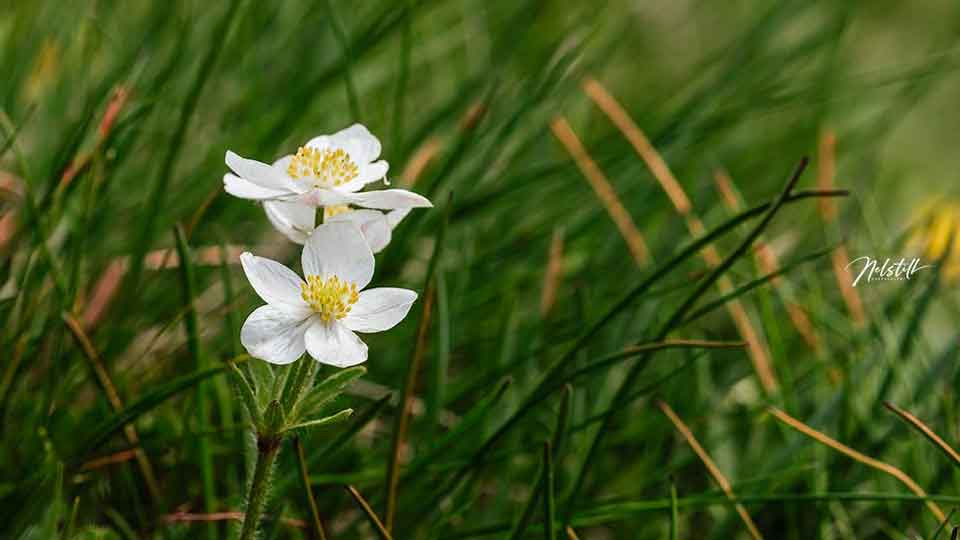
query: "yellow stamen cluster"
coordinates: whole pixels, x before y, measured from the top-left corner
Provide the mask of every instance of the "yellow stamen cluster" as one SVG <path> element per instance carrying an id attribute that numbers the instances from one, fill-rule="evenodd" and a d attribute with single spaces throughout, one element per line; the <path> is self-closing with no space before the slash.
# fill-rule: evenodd
<path id="1" fill-rule="evenodd" d="M 342 281 L 335 275 L 325 279 L 318 275 L 307 275 L 306 282 L 302 286 L 302 298 L 321 318 L 325 322 L 342 319 L 348 314 L 352 306 L 358 299 L 358 292 L 356 284 Z"/>
<path id="2" fill-rule="evenodd" d="M 352 210 L 348 205 L 337 205 L 333 206 L 324 207 L 324 219 L 328 219 L 340 214 L 348 212 Z"/>
<path id="3" fill-rule="evenodd" d="M 290 162 L 287 168 L 287 172 L 292 178 L 313 180 L 315 185 L 327 187 L 339 186 L 352 180 L 358 176 L 359 168 L 347 152 L 342 149 L 333 150 L 329 149 L 320 150 L 312 147 L 300 147 L 297 153 Z"/>

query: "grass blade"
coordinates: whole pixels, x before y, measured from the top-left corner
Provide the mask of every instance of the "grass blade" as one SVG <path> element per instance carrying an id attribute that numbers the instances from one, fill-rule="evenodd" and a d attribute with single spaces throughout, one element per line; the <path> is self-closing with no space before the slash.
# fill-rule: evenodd
<path id="1" fill-rule="evenodd" d="M 555 488 L 555 483 L 553 461 L 550 441 L 546 441 L 543 446 L 544 482 L 543 480 L 544 502 L 544 527 L 546 540 L 556 540 L 555 523 L 556 523 L 555 512 L 555 502 L 554 498 Z"/>
<path id="2" fill-rule="evenodd" d="M 81 451 L 77 457 L 79 462 L 85 461 L 87 457 L 109 438 L 125 426 L 161 404 L 178 393 L 194 387 L 199 383 L 225 371 L 226 366 L 219 366 L 202 370 L 175 378 L 167 383 L 157 386 L 137 400 L 128 405 L 122 410 L 102 421 L 92 429 L 85 443 L 81 445 Z"/>
<path id="3" fill-rule="evenodd" d="M 920 433 L 943 452 L 952 462 L 955 466 L 960 467 L 960 454 L 955 450 L 929 427 L 918 418 L 909 412 L 898 407 L 889 401 L 885 401 L 884 406 L 899 417 L 905 422 Z"/>
<path id="4" fill-rule="evenodd" d="M 919 497 L 927 497 L 926 493 L 916 482 L 900 469 L 888 464 L 865 455 L 814 429 L 776 408 L 769 407 L 768 411 L 780 421 L 792 428 L 837 451 L 867 466 L 890 475 L 902 483 Z M 928 500 L 927 507 L 940 523 L 947 518 L 935 502 Z"/>
<path id="5" fill-rule="evenodd" d="M 452 194 L 448 199 L 424 281 L 424 297 L 423 308 L 417 332 L 416 344 L 408 367 L 398 413 L 394 427 L 390 458 L 386 476 L 386 490 L 387 494 L 385 515 L 387 530 L 393 530 L 396 513 L 400 474 L 400 451 L 406 437 L 412 405 L 412 399 L 421 365 L 427 346 L 427 334 L 430 327 L 433 304 L 436 295 L 435 272 L 441 257 L 453 203 Z"/>
<path id="6" fill-rule="evenodd" d="M 310 510 L 311 522 L 312 529 L 316 539 L 321 540 L 326 540 L 326 536 L 324 530 L 320 517 L 317 504 L 313 494 L 309 479 L 309 475 L 304 453 L 302 442 L 299 437 L 295 437 L 294 442 L 303 490 Z"/>
<path id="7" fill-rule="evenodd" d="M 343 55 L 343 67 L 344 79 L 351 115 L 355 122 L 361 122 L 362 118 L 358 96 L 353 77 L 353 61 L 349 39 L 339 18 L 337 11 L 330 0 L 325 0 L 325 9 L 327 13 L 327 19 L 336 39 L 341 47 Z"/>
<path id="8" fill-rule="evenodd" d="M 139 285 L 144 265 L 144 256 L 150 248 L 154 240 L 155 232 L 166 197 L 174 169 L 184 145 L 188 129 L 201 95 L 206 84 L 212 74 L 222 51 L 229 40 L 230 30 L 237 15 L 242 11 L 239 0 L 233 0 L 227 6 L 213 33 L 218 39 L 213 40 L 199 67 L 188 91 L 171 138 L 156 174 L 147 200 L 142 229 L 132 249 L 131 269 L 127 275 L 126 298 L 132 299 L 138 296 L 133 293 Z"/>
<path id="9" fill-rule="evenodd" d="M 91 367 L 99 386 L 113 409 L 118 414 L 124 410 L 119 394 L 110 377 L 93 344 L 82 328 L 79 322 L 69 314 L 64 313 L 63 318 L 70 331 L 81 348 Z M 151 463 L 142 447 L 135 426 L 130 422 L 126 422 L 121 425 L 128 443 L 136 449 L 136 459 L 145 483 L 150 494 L 154 501 L 161 501 L 161 495 L 155 472 Z"/>
<path id="10" fill-rule="evenodd" d="M 737 512 L 743 521 L 751 537 L 757 540 L 761 540 L 762 536 L 755 523 L 741 503 L 739 503 L 730 483 L 707 452 L 700 444 L 690 429 L 668 404 L 658 400 L 657 405 L 673 424 L 677 430 L 691 447 L 728 498 L 733 502 Z M 672 493 L 671 498 L 672 512 L 676 509 L 674 488 L 671 484 Z"/>
<path id="11" fill-rule="evenodd" d="M 755 239 L 761 235 L 778 211 L 788 200 L 793 189 L 806 167 L 808 160 L 804 157 L 793 171 L 780 194 L 765 211 L 760 221 L 731 254 L 712 270 L 708 277 L 701 281 L 696 289 L 688 295 L 686 299 L 663 326 L 654 340 L 661 340 L 680 323 L 686 314 L 706 291 L 741 257 L 748 251 Z M 573 505 L 578 499 L 590 466 L 605 436 L 610 430 L 615 412 L 622 410 L 625 402 L 629 399 L 630 391 L 645 366 L 646 362 L 641 360 L 633 366 L 621 384 L 609 409 L 612 413 L 605 416 L 592 441 L 575 480 L 573 489 L 568 497 L 564 521 L 568 523 L 573 510 Z"/>
<path id="12" fill-rule="evenodd" d="M 368 520 L 382 540 L 393 540 L 390 534 L 376 514 L 375 514 L 370 506 L 358 491 L 351 485 L 344 486 L 364 513 Z"/>
<path id="13" fill-rule="evenodd" d="M 193 259 L 183 228 L 176 225 L 174 232 L 179 263 L 183 301 L 186 307 L 184 321 L 187 338 L 187 348 L 198 372 L 207 367 L 200 350 L 199 327 L 194 295 L 194 280 Z M 200 437 L 197 446 L 201 471 L 204 511 L 209 514 L 216 508 L 215 473 L 212 455 L 207 437 Z M 197 429 L 202 432 L 209 430 L 210 409 L 208 399 L 208 389 L 205 381 L 201 381 L 196 384 L 195 393 Z M 216 540 L 218 533 L 217 523 L 209 522 L 206 527 L 208 540 Z"/>

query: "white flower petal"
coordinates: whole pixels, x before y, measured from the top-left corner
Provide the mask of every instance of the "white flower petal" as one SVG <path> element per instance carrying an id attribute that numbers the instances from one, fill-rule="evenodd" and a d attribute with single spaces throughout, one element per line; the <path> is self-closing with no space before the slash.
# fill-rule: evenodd
<path id="1" fill-rule="evenodd" d="M 349 127 L 342 130 L 334 134 L 330 138 L 331 142 L 336 146 L 342 148 L 350 153 L 354 161 L 359 164 L 367 164 L 377 159 L 380 155 L 382 150 L 380 141 L 362 124 L 354 124 Z"/>
<path id="2" fill-rule="evenodd" d="M 324 364 L 344 368 L 363 363 L 367 360 L 368 350 L 367 346 L 358 336 L 338 322 L 324 323 L 316 319 L 308 328 L 305 335 L 306 351 L 316 360 Z"/>
<path id="3" fill-rule="evenodd" d="M 305 145 L 319 150 L 330 149 L 342 149 L 346 151 L 354 162 L 361 166 L 372 162 L 380 156 L 382 150 L 380 141 L 362 124 L 354 124 L 331 135 L 322 135 L 309 140 Z"/>
<path id="4" fill-rule="evenodd" d="M 300 358 L 306 349 L 304 335 L 310 324 L 310 319 L 295 316 L 283 310 L 271 305 L 264 305 L 250 314 L 244 323 L 240 334 L 241 342 L 249 354 L 254 357 L 275 364 L 288 364 Z"/>
<path id="5" fill-rule="evenodd" d="M 364 333 L 381 332 L 393 327 L 405 318 L 417 297 L 417 293 L 411 290 L 399 288 L 375 288 L 360 292 L 358 299 L 342 322 L 348 328 L 354 331 Z"/>
<path id="6" fill-rule="evenodd" d="M 336 189 L 343 192 L 354 192 L 358 191 L 368 184 L 384 179 L 389 169 L 389 164 L 385 161 L 381 160 L 369 164 L 360 166 L 358 176 L 354 179 L 337 187 Z"/>
<path id="7" fill-rule="evenodd" d="M 302 245 L 315 228 L 316 208 L 302 203 L 291 201 L 265 201 L 263 205 L 268 219 L 274 227 L 292 241 Z"/>
<path id="8" fill-rule="evenodd" d="M 243 252 L 240 258 L 243 269 L 251 285 L 260 297 L 269 304 L 296 316 L 303 317 L 310 313 L 310 308 L 301 297 L 303 281 L 296 273 L 278 262 L 266 258 L 258 257 L 248 252 Z"/>
<path id="9" fill-rule="evenodd" d="M 304 193 L 297 198 L 298 202 L 316 207 L 322 207 L 346 205 L 349 201 L 348 193 L 342 193 L 334 189 L 318 188 Z"/>
<path id="10" fill-rule="evenodd" d="M 292 192 L 291 179 L 277 169 L 270 165 L 253 160 L 244 158 L 231 151 L 227 151 L 225 158 L 226 163 L 235 174 L 248 181 L 268 189 L 286 192 Z"/>
<path id="11" fill-rule="evenodd" d="M 431 207 L 433 206 L 428 199 L 420 195 L 410 191 L 399 189 L 387 189 L 359 193 L 345 194 L 344 197 L 350 203 L 361 207 L 388 210 L 404 208 Z"/>
<path id="12" fill-rule="evenodd" d="M 335 215 L 327 221 L 331 223 L 339 221 L 351 222 L 359 227 L 372 252 L 377 254 L 381 251 L 389 244 L 392 235 L 392 231 L 385 214 L 379 211 L 359 209 L 361 210 L 352 210 Z"/>
<path id="13" fill-rule="evenodd" d="M 260 200 L 266 200 L 277 199 L 288 195 L 288 192 L 264 188 L 258 185 L 243 179 L 230 173 L 226 173 L 223 178 L 224 188 L 226 192 L 234 196 L 245 199 Z"/>
<path id="14" fill-rule="evenodd" d="M 355 283 L 358 289 L 364 288 L 372 278 L 374 270 L 374 258 L 371 250 L 358 227 L 354 223 L 341 221 L 321 224 L 306 241 L 302 255 L 302 266 L 305 275 L 318 275 L 323 277 L 336 276 L 341 280 Z"/>
<path id="15" fill-rule="evenodd" d="M 320 135 L 309 140 L 304 146 L 310 147 L 314 148 L 318 150 L 324 150 L 330 148 L 333 144 L 330 135 Z"/>
<path id="16" fill-rule="evenodd" d="M 294 155 L 290 154 L 280 158 L 273 162 L 271 166 L 276 170 L 280 172 L 285 175 L 288 167 L 290 163 L 294 157 Z"/>
<path id="17" fill-rule="evenodd" d="M 387 212 L 386 215 L 387 222 L 391 229 L 395 228 L 409 213 L 411 209 L 409 208 L 401 208 L 403 209 L 398 209 Z"/>

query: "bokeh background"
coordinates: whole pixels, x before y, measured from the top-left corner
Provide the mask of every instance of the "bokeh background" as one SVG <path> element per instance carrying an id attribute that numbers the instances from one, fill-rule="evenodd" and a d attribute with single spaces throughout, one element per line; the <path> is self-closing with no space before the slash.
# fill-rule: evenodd
<path id="1" fill-rule="evenodd" d="M 392 182 L 431 197 L 437 208 L 412 213 L 377 260 L 376 283 L 416 288 L 422 299 L 401 327 L 370 338 L 369 373 L 334 405 L 357 410 L 351 421 L 302 434 L 311 482 L 329 539 L 381 537 L 343 486 L 354 485 L 382 518 L 391 513 L 393 538 L 782 538 L 948 538 L 959 478 L 950 451 L 960 434 L 956 402 L 960 197 L 957 191 L 960 9 L 952 2 L 678 2 L 519 0 L 134 2 L 3 1 L 0 5 L 0 510 L 0 538 L 232 538 L 254 449 L 224 362 L 243 357 L 237 334 L 246 315 L 260 303 L 237 265 L 239 251 L 248 250 L 296 266 L 300 249 L 270 228 L 260 207 L 222 192 L 225 150 L 271 162 L 314 136 L 361 122 L 381 139 Z M 292 448 L 283 448 L 263 538 L 310 538 L 305 495 Z M 913 257 L 935 266 L 905 280 L 850 284 L 843 263 L 861 257 Z M 760 212 L 729 226 L 742 212 L 775 199 L 804 155 L 811 160 L 795 189 L 811 196 L 786 203 L 753 238 Z M 412 368 L 410 428 L 396 441 L 401 392 Z M 624 348 L 665 338 L 699 341 L 652 353 Z M 386 477 L 395 462 L 400 480 L 396 498 L 387 496 Z M 899 418 L 884 402 L 914 414 L 916 422 Z M 175 226 L 190 247 L 176 253 Z M 705 466 L 707 453 L 723 480 Z"/>

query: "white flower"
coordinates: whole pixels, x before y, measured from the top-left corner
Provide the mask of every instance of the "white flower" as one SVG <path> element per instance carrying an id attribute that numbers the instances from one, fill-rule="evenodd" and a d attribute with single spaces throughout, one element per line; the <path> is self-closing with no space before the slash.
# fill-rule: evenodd
<path id="1" fill-rule="evenodd" d="M 389 189 L 360 192 L 367 184 L 384 179 L 389 167 L 385 160 L 377 160 L 381 152 L 380 142 L 362 124 L 355 124 L 334 134 L 315 137 L 302 146 L 295 155 L 287 155 L 270 165 L 242 157 L 228 150 L 224 161 L 235 174 L 227 173 L 223 179 L 225 191 L 240 198 L 267 201 L 296 201 L 315 207 L 346 205 L 387 210 L 402 208 L 431 207 L 431 203 L 421 195 L 403 189 Z"/>
<path id="2" fill-rule="evenodd" d="M 355 209 L 345 205 L 324 208 L 324 223 L 343 222 L 351 222 L 359 227 L 373 253 L 379 253 L 391 242 L 392 231 L 409 212 L 409 208 L 396 209 L 385 213 L 377 210 Z M 313 207 L 298 202 L 276 201 L 265 201 L 264 206 L 268 219 L 274 227 L 292 241 L 303 245 L 315 228 L 316 211 Z"/>
<path id="3" fill-rule="evenodd" d="M 320 225 L 307 240 L 302 253 L 302 266 L 306 281 L 282 264 L 246 252 L 241 255 L 242 266 L 253 288 L 267 304 L 255 310 L 246 320 L 241 331 L 241 342 L 251 356 L 276 364 L 286 364 L 296 361 L 305 351 L 318 362 L 339 367 L 346 367 L 362 363 L 367 360 L 367 345 L 353 332 L 368 333 L 388 330 L 404 319 L 417 297 L 415 291 L 399 288 L 378 288 L 363 290 L 369 283 L 374 273 L 374 256 L 356 225 L 350 222 L 333 222 Z"/>

